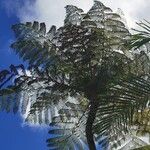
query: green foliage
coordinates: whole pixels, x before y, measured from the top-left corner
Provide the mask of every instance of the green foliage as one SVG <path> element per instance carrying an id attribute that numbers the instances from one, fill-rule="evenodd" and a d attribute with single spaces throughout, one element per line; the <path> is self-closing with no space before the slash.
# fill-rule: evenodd
<path id="1" fill-rule="evenodd" d="M 148 146 L 146 146 L 135 149 L 133 150 L 149 150 L 150 148 L 149 144 Z"/>
<path id="2" fill-rule="evenodd" d="M 143 111 L 146 106 L 149 99 L 150 90 L 149 73 L 149 59 L 145 52 L 133 56 L 132 60 L 127 54 L 131 52 L 126 45 L 130 38 L 130 34 L 118 14 L 113 13 L 111 9 L 105 6 L 100 1 L 95 1 L 94 5 L 85 15 L 81 9 L 74 6 L 66 6 L 66 18 L 63 26 L 56 30 L 56 26 L 52 26 L 49 32 L 46 32 L 46 28 L 44 23 L 39 24 L 38 22 L 14 25 L 13 27 L 16 37 L 16 42 L 11 45 L 17 54 L 24 60 L 29 62 L 28 74 L 24 71 L 21 73 L 15 69 L 1 71 L 0 80 L 2 83 L 0 87 L 4 87 L 5 83 L 14 77 L 15 81 L 12 87 L 4 88 L 0 91 L 0 97 L 5 98 L 0 101 L 2 110 L 10 111 L 10 105 L 13 106 L 13 109 L 20 107 L 20 110 L 27 122 L 43 124 L 50 124 L 51 128 L 49 132 L 52 136 L 47 141 L 49 149 L 68 150 L 72 150 L 76 148 L 84 150 L 86 145 L 92 145 L 89 141 L 89 137 L 85 134 L 89 132 L 94 141 L 102 145 L 104 149 L 120 145 L 120 142 L 128 131 L 133 119 L 133 114 L 139 110 Z M 92 116 L 88 115 L 92 112 L 96 114 Z M 20 97 L 11 97 L 18 94 Z M 10 99 L 13 103 L 10 104 Z"/>
<path id="3" fill-rule="evenodd" d="M 28 61 L 30 65 L 34 65 L 49 64 L 53 61 L 53 56 L 55 53 L 55 46 L 51 41 L 55 33 L 56 29 L 55 25 L 54 27 L 53 25 L 47 34 L 46 31 L 46 27 L 44 23 L 40 23 L 40 26 L 39 23 L 35 21 L 33 24 L 28 22 L 25 24 L 17 24 L 12 26 L 13 31 L 14 30 L 16 37 L 17 41 L 10 46 L 15 49 L 15 51 L 24 61 Z M 41 58 L 42 56 L 42 60 Z"/>
<path id="4" fill-rule="evenodd" d="M 76 104 L 69 102 L 66 103 L 67 107 L 66 108 L 62 108 L 59 112 L 59 116 L 53 118 L 53 120 L 51 124 L 49 125 L 53 126 L 55 126 L 50 129 L 49 133 L 51 136 L 52 137 L 47 140 L 48 145 L 50 148 L 55 147 L 55 149 L 75 149 L 75 147 L 79 149 L 84 150 L 87 144 L 85 134 L 85 128 L 87 111 L 88 109 L 87 104 L 83 104 L 87 101 L 84 99 L 79 101 L 81 102 L 77 104 Z"/>
<path id="5" fill-rule="evenodd" d="M 139 48 L 145 44 L 147 45 L 145 46 L 149 46 L 147 44 L 149 43 L 150 39 L 150 21 L 149 23 L 146 19 L 144 22 L 137 23 L 137 25 L 142 29 L 140 30 L 132 29 L 138 33 L 134 34 L 131 40 L 131 45 L 130 43 L 131 48 L 136 48 L 134 49 Z M 148 47 L 148 51 L 149 53 L 149 49 Z"/>

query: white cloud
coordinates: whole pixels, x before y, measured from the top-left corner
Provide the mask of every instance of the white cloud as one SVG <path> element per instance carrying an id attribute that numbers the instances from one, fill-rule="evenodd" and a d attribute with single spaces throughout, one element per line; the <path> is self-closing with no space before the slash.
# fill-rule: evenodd
<path id="1" fill-rule="evenodd" d="M 41 0 L 36 0 L 34 4 L 34 5 L 28 7 L 28 6 L 27 2 L 26 5 L 20 12 L 21 15 L 19 16 L 21 21 L 30 21 L 37 20 L 41 22 L 45 22 L 49 27 L 54 24 L 54 25 L 61 26 L 65 17 L 65 6 L 70 4 L 75 5 L 85 10 L 86 11 L 88 11 L 92 5 L 93 4 L 93 0 L 81 0 L 83 1 L 75 0 Z M 30 8 L 29 7 L 33 10 L 34 10 L 34 16 L 29 14 L 26 8 Z"/>
<path id="2" fill-rule="evenodd" d="M 20 19 L 21 23 L 22 22 L 37 20 L 41 22 L 45 22 L 47 25 L 49 27 L 54 24 L 58 26 L 62 25 L 65 17 L 65 9 L 64 7 L 69 4 L 75 5 L 81 8 L 85 11 L 88 11 L 92 5 L 93 4 L 93 0 L 35 0 L 35 1 L 31 3 L 31 0 L 28 0 L 24 1 L 24 5 L 22 7 L 20 4 L 18 0 L 13 1 L 13 3 L 9 3 L 8 1 L 12 2 L 12 0 L 8 0 L 7 3 L 7 9 L 9 5 L 9 11 L 13 9 L 12 8 L 16 7 L 17 14 Z M 150 8 L 150 1 L 144 0 L 100 0 L 107 6 L 108 6 L 114 10 L 117 10 L 117 8 L 121 8 L 123 11 L 127 20 L 129 27 L 133 27 L 135 26 L 135 22 L 137 22 L 144 19 L 150 20 L 149 10 Z"/>

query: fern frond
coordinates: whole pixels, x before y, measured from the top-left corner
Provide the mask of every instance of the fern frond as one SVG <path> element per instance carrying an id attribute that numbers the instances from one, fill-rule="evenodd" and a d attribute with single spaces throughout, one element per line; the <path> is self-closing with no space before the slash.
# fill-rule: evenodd
<path id="1" fill-rule="evenodd" d="M 32 65 L 38 65 L 38 66 L 42 64 L 44 59 L 45 64 L 52 60 L 52 55 L 56 53 L 56 47 L 52 42 L 53 36 L 54 38 L 56 28 L 53 25 L 52 27 L 48 33 L 46 33 L 46 27 L 44 23 L 40 23 L 40 24 L 37 22 L 31 23 L 27 22 L 26 24 L 17 24 L 13 26 L 12 27 L 15 33 L 17 41 L 16 42 L 12 44 L 12 48 L 15 49 L 16 53 L 18 53 L 20 57 L 24 60 L 30 61 L 29 62 L 29 64 Z M 42 60 L 39 59 L 42 57 Z"/>
<path id="2" fill-rule="evenodd" d="M 75 149 L 75 148 L 83 150 L 85 149 L 87 144 L 84 130 L 85 130 L 87 107 L 88 109 L 87 104 L 85 106 L 85 100 L 80 101 L 82 102 L 78 101 L 77 103 L 71 102 L 68 101 L 66 104 L 66 108 L 64 109 L 60 109 L 59 114 L 59 116 L 53 118 L 51 125 L 55 127 L 50 127 L 52 128 L 49 132 L 49 133 L 51 136 L 51 138 L 47 140 L 48 144 L 48 146 L 51 150 L 54 147 L 59 150 L 60 149 Z M 83 109 L 84 108 L 86 109 Z"/>

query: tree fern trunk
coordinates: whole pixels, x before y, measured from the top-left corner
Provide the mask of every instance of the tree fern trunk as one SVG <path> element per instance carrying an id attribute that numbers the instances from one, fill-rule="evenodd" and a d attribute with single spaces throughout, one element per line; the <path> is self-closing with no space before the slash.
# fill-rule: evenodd
<path id="1" fill-rule="evenodd" d="M 86 125 L 86 136 L 88 145 L 90 150 L 96 150 L 96 146 L 94 140 L 92 126 L 93 128 L 93 124 L 95 119 L 98 106 L 98 104 L 94 101 L 92 102 L 91 103 L 91 104 L 87 120 Z"/>

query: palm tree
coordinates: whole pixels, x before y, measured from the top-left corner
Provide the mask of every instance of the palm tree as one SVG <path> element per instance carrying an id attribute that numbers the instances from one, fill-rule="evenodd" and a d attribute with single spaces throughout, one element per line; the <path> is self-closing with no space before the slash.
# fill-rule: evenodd
<path id="1" fill-rule="evenodd" d="M 19 108 L 27 122 L 38 123 L 43 123 L 50 124 L 51 127 L 49 132 L 51 136 L 47 141 L 49 149 L 72 150 L 76 148 L 83 150 L 88 145 L 90 150 L 96 150 L 96 143 L 101 145 L 105 149 L 118 145 L 128 131 L 133 119 L 134 112 L 145 108 L 149 99 L 150 89 L 150 83 L 147 79 L 149 69 L 145 68 L 149 62 L 141 62 L 141 58 L 145 54 L 136 55 L 131 58 L 129 56 L 130 51 L 126 45 L 131 35 L 126 28 L 119 15 L 115 13 L 109 8 L 105 6 L 99 1 L 95 1 L 93 7 L 85 14 L 82 9 L 70 5 L 66 6 L 66 18 L 63 26 L 58 29 L 54 26 L 46 33 L 46 27 L 44 23 L 33 22 L 35 23 L 28 22 L 25 24 L 17 24 L 12 27 L 16 36 L 16 42 L 12 44 L 12 47 L 21 58 L 29 63 L 28 73 L 22 65 L 17 66 L 11 65 L 9 70 L 4 70 L 0 72 L 1 89 L 0 94 L 1 98 L 0 103 L 1 109 L 9 112 L 13 110 L 15 113 Z M 14 81 L 11 86 L 5 87 L 12 79 Z"/>

